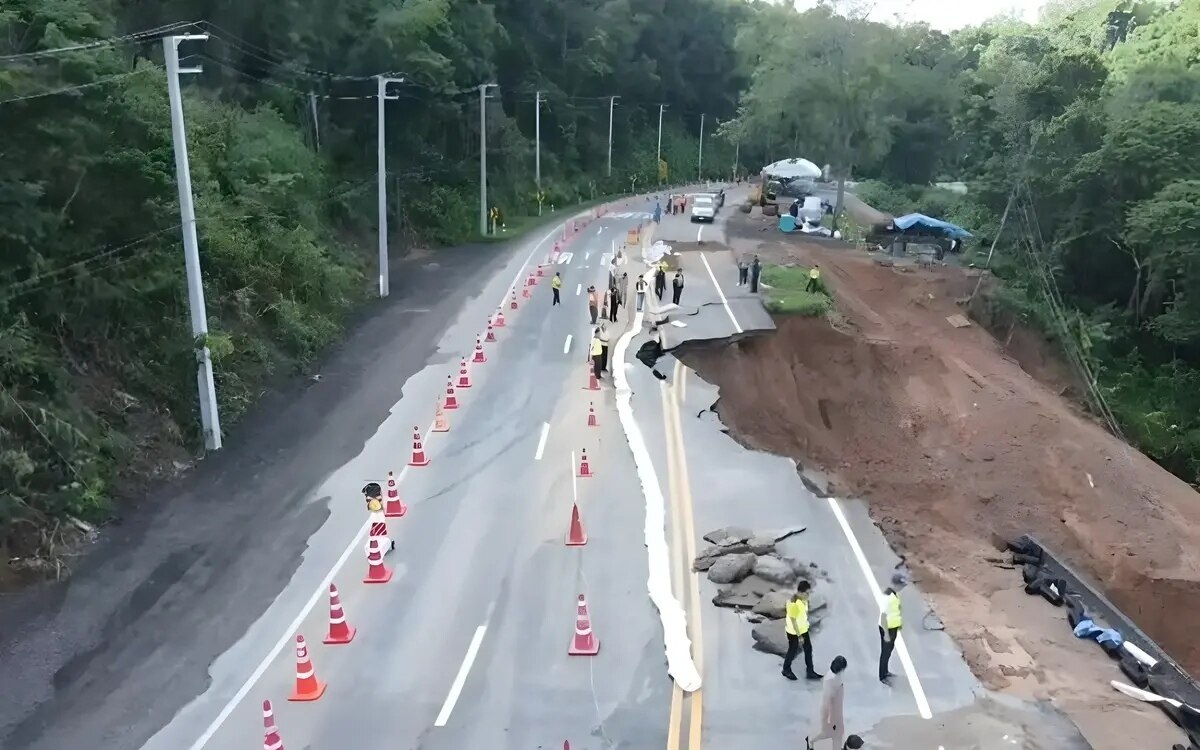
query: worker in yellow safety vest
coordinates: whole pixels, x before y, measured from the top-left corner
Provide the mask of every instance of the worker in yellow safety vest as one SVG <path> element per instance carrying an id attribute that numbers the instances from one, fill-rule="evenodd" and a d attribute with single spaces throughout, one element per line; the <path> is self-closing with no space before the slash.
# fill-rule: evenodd
<path id="1" fill-rule="evenodd" d="M 560 293 L 562 286 L 561 274 L 557 271 L 552 279 L 551 286 L 553 295 L 552 306 L 559 305 L 560 303 Z"/>
<path id="2" fill-rule="evenodd" d="M 781 675 L 790 680 L 798 680 L 791 668 L 798 651 L 802 649 L 806 668 L 806 678 L 810 680 L 820 680 L 824 676 L 816 672 L 813 665 L 813 653 L 809 631 L 810 625 L 808 616 L 809 608 L 809 593 L 812 585 L 806 580 L 800 580 L 797 589 L 786 606 L 785 628 L 788 644 Z"/>
<path id="3" fill-rule="evenodd" d="M 820 277 L 820 272 L 818 267 L 815 263 L 808 273 L 808 280 L 805 289 L 806 292 L 813 292 L 817 291 L 818 281 Z"/>
<path id="4" fill-rule="evenodd" d="M 879 619 L 880 649 L 879 670 L 878 675 L 881 682 L 888 684 L 888 679 L 893 676 L 889 669 L 890 658 L 902 626 L 901 602 L 898 594 L 893 588 L 889 587 L 884 590 L 884 603 Z"/>
<path id="5" fill-rule="evenodd" d="M 593 371 L 596 379 L 600 381 L 603 368 L 604 344 L 601 338 L 600 329 L 597 327 L 593 332 L 589 351 L 593 367 Z"/>

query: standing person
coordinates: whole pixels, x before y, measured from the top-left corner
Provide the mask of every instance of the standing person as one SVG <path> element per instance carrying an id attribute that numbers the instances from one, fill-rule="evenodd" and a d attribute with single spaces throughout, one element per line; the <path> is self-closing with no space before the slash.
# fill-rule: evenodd
<path id="1" fill-rule="evenodd" d="M 806 580 L 800 580 L 796 591 L 786 606 L 785 629 L 788 645 L 781 675 L 790 680 L 798 680 L 791 668 L 798 651 L 802 648 L 806 667 L 806 678 L 810 680 L 822 679 L 822 675 L 816 672 L 813 666 L 813 657 L 811 641 L 809 633 L 810 626 L 808 616 L 808 601 L 811 584 Z"/>
<path id="2" fill-rule="evenodd" d="M 560 305 L 560 292 L 562 285 L 561 273 L 556 272 L 551 284 L 553 296 L 552 306 Z"/>
<path id="3" fill-rule="evenodd" d="M 808 280 L 805 289 L 806 292 L 813 292 L 817 290 L 817 286 L 820 275 L 820 272 L 818 267 L 815 263 L 810 270 L 808 276 Z"/>
<path id="4" fill-rule="evenodd" d="M 646 282 L 643 275 L 638 275 L 635 284 L 635 304 L 637 312 L 642 312 L 644 305 L 646 293 Z"/>
<path id="5" fill-rule="evenodd" d="M 596 291 L 594 286 L 590 285 L 587 290 L 590 321 L 593 326 L 597 323 L 599 308 L 599 302 Z"/>
<path id="6" fill-rule="evenodd" d="M 661 202 L 657 201 L 653 213 L 653 221 L 656 223 L 660 223 L 662 214 L 662 209 Z"/>
<path id="7" fill-rule="evenodd" d="M 661 301 L 665 290 L 666 282 L 666 267 L 665 263 L 661 263 L 656 266 L 655 270 L 654 287 L 657 298 Z"/>
<path id="8" fill-rule="evenodd" d="M 672 282 L 673 292 L 673 303 L 678 305 L 680 301 L 681 295 L 684 285 L 684 280 L 682 270 L 677 270 Z"/>
<path id="9" fill-rule="evenodd" d="M 827 739 L 831 740 L 831 750 L 842 750 L 844 732 L 844 672 L 847 666 L 847 660 L 840 655 L 834 658 L 831 664 L 829 673 L 823 680 L 822 696 L 812 729 L 806 739 L 806 750 L 813 750 L 814 743 Z"/>
<path id="10" fill-rule="evenodd" d="M 746 285 L 748 282 L 748 277 L 749 267 L 744 257 L 739 257 L 737 262 L 738 276 L 738 286 Z"/>
<path id="11" fill-rule="evenodd" d="M 599 328 L 594 328 L 589 349 L 589 355 L 592 363 L 593 373 L 597 381 L 601 380 L 604 349 L 602 342 L 599 336 Z"/>
<path id="12" fill-rule="evenodd" d="M 617 322 L 618 310 L 621 303 L 620 292 L 615 282 L 608 291 L 608 300 L 609 322 Z"/>
<path id="13" fill-rule="evenodd" d="M 611 338 L 606 324 L 601 322 L 598 328 L 598 337 L 601 343 L 601 363 L 600 365 L 602 373 L 608 371 L 608 361 Z"/>
<path id="14" fill-rule="evenodd" d="M 758 293 L 758 288 L 761 270 L 761 265 L 758 256 L 755 256 L 750 268 L 750 293 Z"/>
<path id="15" fill-rule="evenodd" d="M 890 658 L 893 651 L 902 626 L 901 602 L 897 592 L 891 587 L 886 587 L 884 591 L 885 597 L 883 607 L 879 617 L 880 651 L 878 677 L 881 682 L 888 684 L 888 679 L 893 676 L 889 669 Z"/>

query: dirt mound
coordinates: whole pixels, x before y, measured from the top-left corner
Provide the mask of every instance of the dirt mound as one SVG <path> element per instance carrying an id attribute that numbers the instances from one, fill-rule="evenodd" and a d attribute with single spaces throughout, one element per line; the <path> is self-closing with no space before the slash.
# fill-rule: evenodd
<path id="1" fill-rule="evenodd" d="M 905 274 L 844 253 L 808 247 L 797 260 L 820 261 L 844 318 L 836 331 L 825 319 L 777 317 L 778 333 L 724 347 L 698 348 L 682 354 L 684 361 L 722 389 L 717 411 L 736 436 L 752 447 L 794 457 L 803 466 L 826 474 L 835 493 L 864 497 L 890 540 L 909 553 L 914 568 L 950 631 L 974 657 L 972 667 L 993 687 L 1012 685 L 1021 674 L 1003 655 L 1030 652 L 1032 665 L 1044 661 L 1038 647 L 1070 648 L 1068 631 L 1032 636 L 1020 630 L 1029 613 L 1021 602 L 1006 595 L 1021 582 L 1014 572 L 996 567 L 992 536 L 1031 532 L 1093 576 L 1120 607 L 1194 675 L 1200 675 L 1200 645 L 1187 612 L 1200 612 L 1200 501 L 1188 486 L 1083 417 L 1051 387 L 1036 381 L 979 327 L 955 329 L 944 318 L 962 310 L 953 301 L 974 283 L 957 269 Z M 1057 374 L 1031 339 L 1024 359 L 1038 361 Z M 990 644 L 982 655 L 967 642 L 977 638 Z M 1054 678 L 1035 673 L 1044 688 Z"/>

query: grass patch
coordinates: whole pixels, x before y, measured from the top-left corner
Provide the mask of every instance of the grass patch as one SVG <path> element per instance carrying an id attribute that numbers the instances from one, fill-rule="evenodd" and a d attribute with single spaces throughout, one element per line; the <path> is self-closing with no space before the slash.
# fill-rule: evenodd
<path id="1" fill-rule="evenodd" d="M 800 266 L 789 266 L 765 265 L 761 275 L 761 283 L 767 288 L 763 290 L 767 300 L 766 305 L 768 310 L 777 313 L 787 313 L 815 317 L 824 315 L 832 309 L 832 300 L 822 280 L 818 278 L 815 291 L 807 291 L 809 267 Z"/>

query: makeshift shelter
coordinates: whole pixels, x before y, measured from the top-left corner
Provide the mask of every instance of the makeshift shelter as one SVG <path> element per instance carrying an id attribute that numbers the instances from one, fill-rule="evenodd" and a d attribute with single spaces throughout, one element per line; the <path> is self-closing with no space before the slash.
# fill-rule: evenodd
<path id="1" fill-rule="evenodd" d="M 964 241 L 974 236 L 968 231 L 952 223 L 917 213 L 913 213 L 898 217 L 872 227 L 871 238 L 879 244 L 888 248 L 891 256 L 907 254 L 908 245 L 931 246 L 934 251 L 927 253 L 941 260 L 946 252 L 955 253 L 960 251 Z"/>

